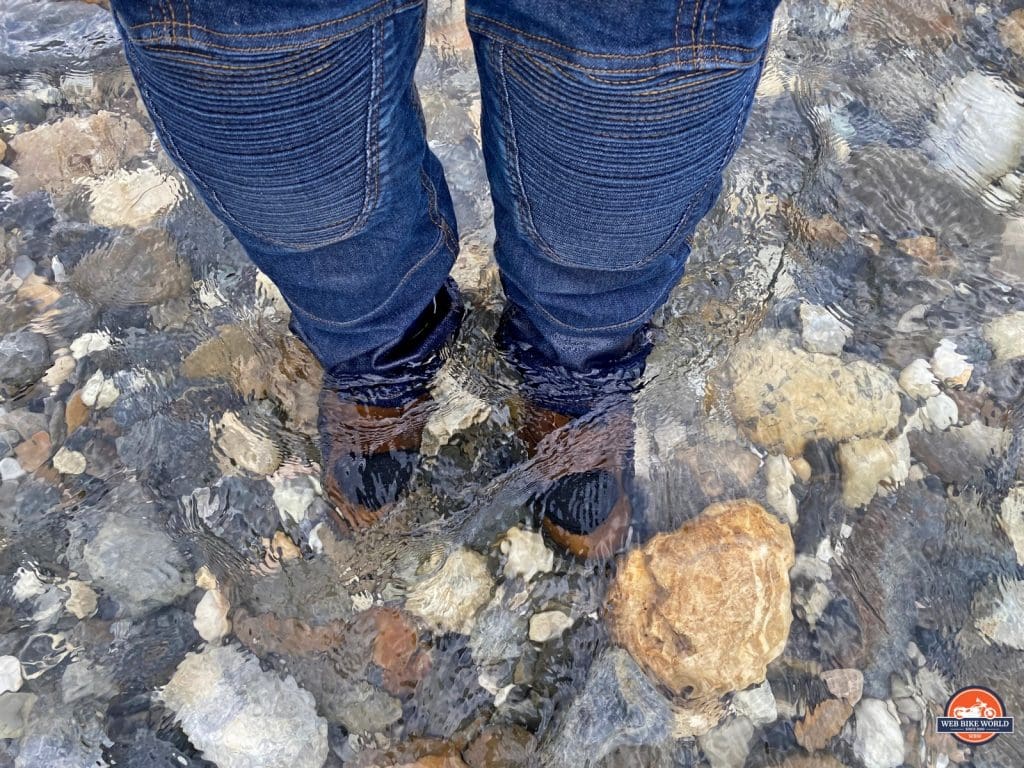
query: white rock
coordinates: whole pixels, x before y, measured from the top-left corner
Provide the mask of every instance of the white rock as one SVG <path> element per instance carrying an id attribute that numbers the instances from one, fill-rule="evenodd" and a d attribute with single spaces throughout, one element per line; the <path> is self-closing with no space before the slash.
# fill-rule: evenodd
<path id="1" fill-rule="evenodd" d="M 281 463 L 281 449 L 273 439 L 256 431 L 243 423 L 237 414 L 231 411 L 226 411 L 217 423 L 211 421 L 209 429 L 211 438 L 215 441 L 222 457 L 228 460 L 220 462 L 225 473 L 235 472 L 236 467 L 255 474 L 266 475 L 272 474 Z"/>
<path id="2" fill-rule="evenodd" d="M 801 339 L 803 347 L 810 352 L 814 352 L 835 355 L 840 354 L 851 330 L 826 309 L 813 304 L 802 303 L 799 310 L 801 323 Z"/>
<path id="3" fill-rule="evenodd" d="M 537 574 L 550 572 L 553 568 L 554 554 L 546 545 L 540 533 L 527 531 L 514 527 L 506 532 L 500 544 L 500 551 L 508 557 L 504 567 L 505 578 L 521 577 L 528 582 Z"/>
<path id="4" fill-rule="evenodd" d="M 34 570 L 20 566 L 15 573 L 15 579 L 13 587 L 13 597 L 19 602 L 24 602 L 44 594 L 48 590 L 48 585 L 42 581 Z"/>
<path id="5" fill-rule="evenodd" d="M 911 397 L 924 399 L 938 395 L 940 391 L 936 383 L 936 379 L 927 360 L 918 358 L 914 360 L 901 371 L 899 378 L 900 387 Z"/>
<path id="6" fill-rule="evenodd" d="M 1024 565 L 1024 485 L 1011 488 L 1001 505 L 1000 512 L 1000 523 L 1014 547 L 1018 564 Z"/>
<path id="7" fill-rule="evenodd" d="M 156 217 L 176 204 L 181 196 L 182 186 L 175 176 L 164 173 L 151 164 L 133 171 L 121 168 L 98 179 L 87 181 L 90 194 L 91 209 L 90 216 L 93 221 L 101 226 L 113 228 L 126 227 L 140 227 L 153 221 Z"/>
<path id="8" fill-rule="evenodd" d="M 94 352 L 102 351 L 109 348 L 112 340 L 110 334 L 104 331 L 97 331 L 83 334 L 74 340 L 70 346 L 70 350 L 74 359 L 78 360 L 83 358 Z"/>
<path id="9" fill-rule="evenodd" d="M 283 477 L 280 470 L 268 479 L 274 488 L 273 499 L 279 511 L 281 520 L 287 527 L 290 523 L 301 524 L 306 518 L 306 513 L 318 496 L 318 485 L 314 478 L 308 475 Z"/>
<path id="10" fill-rule="evenodd" d="M 884 479 L 896 485 L 900 485 L 906 481 L 909 475 L 912 460 L 909 440 L 905 431 L 888 443 L 892 450 L 895 460 L 887 477 Z M 845 537 L 849 536 L 848 532 Z"/>
<path id="11" fill-rule="evenodd" d="M 750 742 L 755 728 L 747 717 L 736 717 L 723 723 L 697 739 L 711 768 L 742 768 L 745 764 L 750 751 Z"/>
<path id="12" fill-rule="evenodd" d="M 90 408 L 99 409 L 107 408 L 115 402 L 120 393 L 112 380 L 106 379 L 101 371 L 96 371 L 86 382 L 81 391 L 81 397 L 84 404 Z"/>
<path id="13" fill-rule="evenodd" d="M 956 351 L 956 344 L 948 339 L 942 339 L 933 354 L 931 365 L 932 370 L 938 379 L 950 386 L 963 387 L 967 385 L 974 367 L 966 361 L 966 357 Z"/>
<path id="14" fill-rule="evenodd" d="M 327 722 L 319 715 L 312 695 L 298 686 L 292 677 L 282 678 L 275 674 L 263 671 L 257 658 L 233 646 L 208 646 L 204 651 L 186 656 L 159 697 L 175 714 L 189 740 L 203 753 L 203 757 L 221 768 L 322 768 L 328 756 Z"/>
<path id="15" fill-rule="evenodd" d="M 529 637 L 532 642 L 542 643 L 559 636 L 573 625 L 573 619 L 562 611 L 554 610 L 535 614 L 530 620 L 529 627 Z"/>
<path id="16" fill-rule="evenodd" d="M 52 460 L 54 468 L 63 474 L 76 475 L 83 473 L 86 468 L 86 458 L 82 453 L 70 450 L 62 446 L 54 456 Z"/>
<path id="17" fill-rule="evenodd" d="M 766 483 L 766 501 L 768 505 L 774 512 L 791 525 L 795 525 L 798 521 L 797 501 L 791 489 L 795 478 L 791 464 L 785 456 L 780 454 L 768 455 L 764 467 Z"/>
<path id="18" fill-rule="evenodd" d="M 85 619 L 92 615 L 97 609 L 98 597 L 95 591 L 86 583 L 73 579 L 67 581 L 63 586 L 71 593 L 65 604 L 66 610 L 79 619 Z"/>
<path id="19" fill-rule="evenodd" d="M 484 557 L 466 547 L 452 553 L 438 572 L 416 585 L 407 596 L 406 609 L 423 619 L 436 632 L 457 632 L 468 635 L 473 627 L 476 614 L 489 600 L 493 585 Z"/>
<path id="20" fill-rule="evenodd" d="M 956 402 L 943 392 L 926 400 L 922 410 L 923 424 L 927 431 L 943 431 L 956 424 L 959 419 L 959 414 Z"/>
<path id="21" fill-rule="evenodd" d="M 993 642 L 1019 650 L 1024 650 L 1024 581 L 1010 581 L 991 584 L 979 590 L 974 599 L 973 607 L 975 627 Z"/>
<path id="22" fill-rule="evenodd" d="M 63 354 L 58 353 L 52 365 L 43 376 L 44 383 L 50 388 L 51 392 L 55 392 L 60 386 L 68 380 L 76 367 L 76 361 L 65 349 Z"/>
<path id="23" fill-rule="evenodd" d="M 856 717 L 854 740 L 854 752 L 867 768 L 896 768 L 904 763 L 904 738 L 895 709 L 890 703 L 878 699 L 866 698 L 860 701 L 855 709 Z"/>
<path id="24" fill-rule="evenodd" d="M 1004 360 L 1013 359 L 1024 356 L 1024 311 L 1018 311 L 996 319 L 986 324 L 983 329 L 983 333 L 986 340 L 993 349 L 997 359 Z"/>
<path id="25" fill-rule="evenodd" d="M 426 456 L 437 455 L 441 447 L 448 444 L 454 436 L 472 426 L 486 421 L 491 416 L 491 408 L 489 404 L 463 387 L 461 383 L 447 371 L 443 370 L 435 378 L 432 393 L 437 406 L 424 426 L 421 451 Z"/>
<path id="26" fill-rule="evenodd" d="M 0 656 L 0 694 L 19 691 L 23 683 L 22 667 L 18 657 L 8 655 L 6 656 Z"/>
<path id="27" fill-rule="evenodd" d="M 891 446 L 885 441 L 879 438 L 867 438 L 846 443 L 839 446 L 838 457 L 843 479 L 842 494 L 843 501 L 847 506 L 854 508 L 869 503 L 876 493 L 879 483 L 891 476 L 897 461 L 897 457 Z"/>
<path id="28" fill-rule="evenodd" d="M 227 616 L 231 606 L 219 590 L 211 590 L 206 592 L 196 607 L 193 625 L 199 634 L 206 642 L 213 643 L 219 641 L 231 632 L 231 623 Z"/>
<path id="29" fill-rule="evenodd" d="M 746 717 L 756 726 L 766 725 L 775 721 L 779 715 L 776 701 L 769 682 L 767 680 L 759 685 L 737 693 L 733 697 L 733 705 L 737 712 Z"/>
<path id="30" fill-rule="evenodd" d="M 23 477 L 26 473 L 14 457 L 7 457 L 0 460 L 0 480 L 4 483 L 8 483 Z"/>

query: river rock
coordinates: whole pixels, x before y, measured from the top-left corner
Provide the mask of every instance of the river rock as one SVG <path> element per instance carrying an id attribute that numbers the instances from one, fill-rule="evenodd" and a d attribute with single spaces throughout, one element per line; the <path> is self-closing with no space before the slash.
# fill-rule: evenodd
<path id="1" fill-rule="evenodd" d="M 192 281 L 191 271 L 187 262 L 179 257 L 175 243 L 165 231 L 158 229 L 147 229 L 134 234 L 125 233 L 88 253 L 76 266 L 71 277 L 71 285 L 81 296 L 104 306 L 121 307 L 157 304 L 181 295 L 190 288 Z"/>
<path id="2" fill-rule="evenodd" d="M 226 597 L 217 588 L 206 592 L 203 597 L 196 606 L 193 625 L 200 636 L 207 642 L 213 643 L 219 641 L 231 632 L 231 623 L 228 617 L 230 605 Z"/>
<path id="3" fill-rule="evenodd" d="M 562 611 L 555 610 L 537 613 L 530 619 L 529 628 L 529 637 L 532 642 L 543 643 L 560 636 L 574 624 L 573 619 Z"/>
<path id="4" fill-rule="evenodd" d="M 932 355 L 931 366 L 932 370 L 938 379 L 953 387 L 965 387 L 969 381 L 973 371 L 973 365 L 967 362 L 967 358 L 958 352 L 956 343 L 948 339 L 942 339 Z"/>
<path id="5" fill-rule="evenodd" d="M 18 658 L 14 656 L 2 656 L 0 659 L 0 694 L 11 692 L 16 692 L 21 689 L 23 681 L 21 664 Z"/>
<path id="6" fill-rule="evenodd" d="M 470 635 L 477 612 L 489 601 L 493 585 L 484 557 L 467 548 L 460 548 L 451 554 L 439 571 L 414 587 L 409 594 L 405 608 L 421 618 L 436 632 L 456 632 Z"/>
<path id="7" fill-rule="evenodd" d="M 39 380 L 45 373 L 50 364 L 50 352 L 45 336 L 25 329 L 5 335 L 0 341 L 0 395 L 6 398 L 12 397 Z"/>
<path id="8" fill-rule="evenodd" d="M 999 28 L 1000 39 L 1003 45 L 1020 57 L 1024 57 L 1024 9 L 1019 9 L 1014 11 L 1000 21 Z"/>
<path id="9" fill-rule="evenodd" d="M 798 513 L 797 502 L 791 488 L 795 478 L 791 462 L 782 454 L 772 454 L 765 459 L 764 468 L 766 482 L 765 497 L 769 507 L 778 515 L 792 526 L 798 522 Z"/>
<path id="10" fill-rule="evenodd" d="M 167 174 L 150 164 L 136 170 L 119 169 L 98 179 L 89 180 L 87 184 L 91 206 L 90 217 L 95 224 L 111 228 L 137 228 L 150 224 L 161 214 L 173 207 L 181 197 L 182 185 L 174 175 Z"/>
<path id="11" fill-rule="evenodd" d="M 731 719 L 714 728 L 697 739 L 705 758 L 712 768 L 743 768 L 750 752 L 750 742 L 755 727 L 748 718 L 740 716 Z"/>
<path id="12" fill-rule="evenodd" d="M 896 454 L 887 442 L 878 438 L 868 438 L 849 442 L 838 447 L 838 458 L 843 478 L 842 495 L 844 504 L 853 508 L 869 503 L 874 496 L 880 482 L 890 477 L 896 461 Z"/>
<path id="13" fill-rule="evenodd" d="M 291 677 L 283 678 L 262 670 L 257 658 L 233 646 L 221 646 L 190 654 L 183 660 L 160 695 L 161 700 L 174 712 L 189 740 L 220 768 L 322 768 L 328 756 L 327 722 L 318 716 L 313 696 L 300 688 Z"/>
<path id="14" fill-rule="evenodd" d="M 102 371 L 98 370 L 84 384 L 81 391 L 82 402 L 87 407 L 99 410 L 109 407 L 116 401 L 120 394 L 114 381 L 105 377 Z"/>
<path id="15" fill-rule="evenodd" d="M 810 752 L 814 752 L 825 749 L 831 740 L 838 735 L 853 712 L 853 708 L 849 703 L 835 699 L 826 699 L 812 709 L 799 721 L 794 726 L 795 737 L 798 743 Z"/>
<path id="16" fill-rule="evenodd" d="M 938 395 L 940 391 L 936 383 L 936 379 L 928 361 L 919 358 L 914 360 L 901 371 L 899 378 L 900 387 L 911 397 L 923 399 Z"/>
<path id="17" fill-rule="evenodd" d="M 1024 311 L 1017 311 L 991 321 L 984 326 L 983 331 L 986 340 L 992 348 L 997 359 L 1006 360 L 1024 357 Z"/>
<path id="18" fill-rule="evenodd" d="M 824 308 L 813 304 L 805 303 L 800 305 L 799 313 L 801 324 L 801 339 L 803 347 L 809 352 L 836 355 L 840 354 L 851 330 L 838 319 Z"/>
<path id="19" fill-rule="evenodd" d="M 791 616 L 789 570 L 794 562 L 794 545 L 789 529 L 752 500 L 716 503 L 673 533 L 660 534 L 627 555 L 608 594 L 608 620 L 614 639 L 663 684 L 679 695 L 688 689 L 696 696 L 719 695 L 763 681 L 767 664 L 781 653 L 788 637 Z"/>
<path id="20" fill-rule="evenodd" d="M 770 683 L 766 681 L 759 685 L 743 691 L 738 692 L 733 696 L 732 703 L 737 713 L 747 718 L 756 726 L 767 725 L 778 719 L 779 714 L 777 704 Z"/>
<path id="21" fill-rule="evenodd" d="M 86 458 L 83 454 L 77 451 L 70 450 L 62 446 L 53 457 L 52 462 L 55 469 L 63 474 L 72 475 L 82 474 L 85 470 L 87 465 Z"/>
<path id="22" fill-rule="evenodd" d="M 991 641 L 1003 645 L 1019 650 L 1024 650 L 1024 581 L 1013 581 L 993 583 L 981 588 L 975 596 L 972 609 L 975 627 Z"/>
<path id="23" fill-rule="evenodd" d="M 545 544 L 543 536 L 538 532 L 525 531 L 514 527 L 507 531 L 500 544 L 500 550 L 507 558 L 504 568 L 504 575 L 508 578 L 522 577 L 528 583 L 536 574 L 549 572 L 553 569 L 554 553 Z"/>
<path id="24" fill-rule="evenodd" d="M 836 669 L 823 671 L 820 676 L 833 696 L 843 700 L 852 706 L 856 705 L 862 697 L 864 684 L 864 675 L 860 670 L 849 668 L 844 669 Z"/>
<path id="25" fill-rule="evenodd" d="M 609 648 L 592 665 L 582 692 L 566 709 L 552 736 L 542 748 L 541 764 L 548 768 L 577 768 L 600 763 L 601 759 L 618 747 L 661 743 L 670 737 L 673 718 L 669 703 L 654 687 L 626 652 L 618 648 Z"/>
<path id="26" fill-rule="evenodd" d="M 904 764 L 904 738 L 899 721 L 890 702 L 865 697 L 856 707 L 856 718 L 854 740 L 854 752 L 867 768 L 896 768 Z"/>
<path id="27" fill-rule="evenodd" d="M 835 357 L 791 348 L 782 340 L 757 338 L 736 349 L 729 363 L 729 372 L 733 385 L 733 412 L 740 425 L 754 441 L 767 448 L 781 448 L 790 456 L 801 455 L 807 441 L 824 438 L 839 442 L 858 437 L 882 436 L 898 424 L 900 413 L 900 403 L 895 380 L 885 372 L 862 360 L 845 363 Z"/>
<path id="28" fill-rule="evenodd" d="M 944 392 L 927 399 L 921 411 L 922 424 L 928 431 L 942 431 L 956 424 L 959 419 L 959 410 L 955 401 Z"/>
<path id="29" fill-rule="evenodd" d="M 27 720 L 37 698 L 33 693 L 5 693 L 0 696 L 0 739 L 16 739 L 21 738 Z"/>
<path id="30" fill-rule="evenodd" d="M 111 513 L 101 525 L 95 535 L 83 547 L 82 563 L 92 577 L 92 581 L 108 595 L 118 601 L 130 615 L 139 615 L 157 606 L 169 604 L 192 591 L 192 579 L 186 562 L 168 533 L 148 518 L 136 518 Z"/>
<path id="31" fill-rule="evenodd" d="M 43 188 L 55 195 L 65 194 L 80 178 L 102 175 L 121 167 L 127 160 L 140 154 L 148 148 L 151 135 L 134 119 L 104 111 L 85 117 L 69 117 L 19 134 L 12 138 L 9 145 L 15 156 L 8 163 L 19 175 L 12 181 L 15 193 L 23 196 Z"/>
<path id="32" fill-rule="evenodd" d="M 1024 565 L 1024 486 L 1016 486 L 1011 488 L 1000 507 L 1000 525 L 1013 545 L 1015 551 L 1018 564 Z"/>
<path id="33" fill-rule="evenodd" d="M 227 411 L 216 424 L 210 423 L 210 437 L 214 440 L 222 455 L 226 460 L 225 472 L 233 471 L 235 467 L 259 475 L 270 475 L 279 467 L 282 459 L 280 447 L 272 438 L 249 427 L 233 411 Z"/>

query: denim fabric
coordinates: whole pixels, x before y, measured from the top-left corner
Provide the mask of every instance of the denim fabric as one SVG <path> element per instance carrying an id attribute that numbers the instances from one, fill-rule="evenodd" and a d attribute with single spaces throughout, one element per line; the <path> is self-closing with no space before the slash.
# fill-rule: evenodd
<path id="1" fill-rule="evenodd" d="M 456 226 L 441 166 L 428 148 L 412 75 L 423 42 L 424 3 L 399 0 L 302 0 L 298 2 L 187 0 L 112 0 L 130 64 L 164 145 L 206 201 L 280 289 L 293 310 L 295 329 L 335 376 L 388 376 L 430 356 L 457 322 L 459 303 L 447 278 L 457 250 Z M 506 325 L 506 344 L 554 376 L 630 366 L 634 371 L 644 327 L 683 273 L 694 229 L 719 194 L 723 170 L 740 140 L 759 78 L 776 0 L 575 0 L 467 0 L 467 14 L 482 82 L 484 151 L 495 209 L 496 257 L 516 322 Z M 449 290 L 451 310 L 429 333 L 414 328 L 435 295 Z"/>

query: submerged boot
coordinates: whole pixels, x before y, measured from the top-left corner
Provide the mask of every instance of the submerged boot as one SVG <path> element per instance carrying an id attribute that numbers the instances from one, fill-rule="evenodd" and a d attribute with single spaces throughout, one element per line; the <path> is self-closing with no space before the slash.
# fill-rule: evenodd
<path id="1" fill-rule="evenodd" d="M 548 483 L 546 488 L 531 499 L 530 510 L 541 518 L 543 529 L 558 546 L 580 558 L 606 558 L 612 556 L 626 541 L 632 516 L 630 493 L 632 482 L 632 425 L 628 408 L 621 407 L 611 411 L 598 411 L 576 419 L 532 404 L 528 408 L 520 435 L 535 466 Z"/>

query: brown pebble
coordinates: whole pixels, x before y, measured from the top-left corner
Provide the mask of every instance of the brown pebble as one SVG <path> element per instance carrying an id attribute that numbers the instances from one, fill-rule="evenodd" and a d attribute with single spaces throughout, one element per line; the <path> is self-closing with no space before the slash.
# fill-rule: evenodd
<path id="1" fill-rule="evenodd" d="M 68 435 L 72 434 L 76 429 L 84 424 L 88 420 L 89 414 L 89 409 L 84 403 L 82 399 L 80 390 L 76 390 L 71 396 L 68 401 L 65 410 L 65 415 L 66 431 Z"/>
<path id="2" fill-rule="evenodd" d="M 803 719 L 797 722 L 794 727 L 795 736 L 798 743 L 806 749 L 811 752 L 825 749 L 828 744 L 841 730 L 853 712 L 853 708 L 845 702 L 835 699 L 827 699 L 805 715 Z"/>
<path id="3" fill-rule="evenodd" d="M 45 430 L 37 432 L 16 447 L 15 454 L 20 465 L 25 471 L 31 473 L 36 471 L 46 462 L 50 455 L 52 447 L 50 437 Z"/>
<path id="4" fill-rule="evenodd" d="M 383 670 L 383 688 L 394 695 L 411 693 L 430 669 L 430 656 L 420 648 L 418 631 L 412 620 L 405 614 L 396 609 L 371 609 L 375 626 L 375 633 L 372 658 L 374 663 Z"/>

